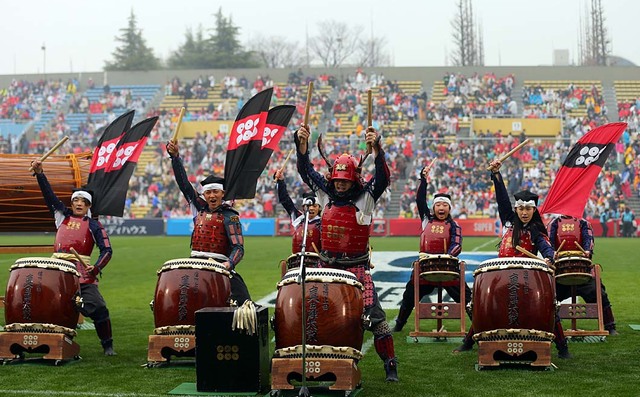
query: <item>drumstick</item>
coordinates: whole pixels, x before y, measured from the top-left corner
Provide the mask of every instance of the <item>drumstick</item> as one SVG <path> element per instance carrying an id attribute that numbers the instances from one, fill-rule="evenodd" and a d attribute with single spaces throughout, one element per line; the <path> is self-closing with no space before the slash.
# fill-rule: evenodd
<path id="1" fill-rule="evenodd" d="M 562 248 L 564 245 L 566 241 L 566 240 L 563 239 L 560 245 L 557 249 L 556 252 L 558 252 L 562 250 Z"/>
<path id="2" fill-rule="evenodd" d="M 372 100 L 372 92 L 370 89 L 367 91 L 368 99 L 368 112 L 367 117 L 368 127 L 372 127 L 372 113 L 373 109 Z M 367 154 L 373 153 L 372 152 L 372 145 L 369 143 L 367 143 Z"/>
<path id="3" fill-rule="evenodd" d="M 313 91 L 314 85 L 313 81 L 310 81 L 308 87 L 307 97 L 306 101 L 304 117 L 304 126 L 308 125 L 309 113 L 310 108 L 311 104 L 312 93 Z"/>
<path id="4" fill-rule="evenodd" d="M 444 248 L 444 254 L 447 254 L 448 253 L 447 246 L 447 239 L 445 238 L 443 238 Z"/>
<path id="5" fill-rule="evenodd" d="M 186 107 L 181 107 L 180 113 L 179 114 L 177 123 L 175 128 L 174 133 L 171 139 L 172 143 L 176 143 L 178 138 L 179 132 L 184 114 L 186 109 L 184 108 Z"/>
<path id="6" fill-rule="evenodd" d="M 286 165 L 290 157 L 293 152 L 294 149 L 290 149 L 290 150 L 282 165 L 283 166 L 280 169 L 281 174 L 283 172 Z"/>
<path id="7" fill-rule="evenodd" d="M 91 266 L 84 262 L 84 261 L 80 255 L 78 253 L 72 246 L 70 249 L 71 252 L 78 260 L 85 268 L 89 268 Z"/>
<path id="8" fill-rule="evenodd" d="M 586 254 L 586 250 L 584 250 L 578 242 L 575 242 L 575 244 L 578 248 L 583 254 Z"/>
<path id="9" fill-rule="evenodd" d="M 315 242 L 312 242 L 312 246 L 315 252 L 319 254 L 319 251 L 316 245 L 315 246 Z"/>
<path id="10" fill-rule="evenodd" d="M 520 252 L 531 258 L 536 259 L 540 259 L 539 257 L 530 252 L 524 248 L 520 246 L 516 246 L 516 249 Z"/>
<path id="11" fill-rule="evenodd" d="M 499 159 L 500 162 L 504 162 L 505 160 L 511 156 L 517 151 L 521 149 L 524 145 L 528 144 L 530 140 L 529 139 L 525 139 L 525 140 L 510 151 Z M 491 167 L 489 166 L 485 169 L 489 170 Z"/>
<path id="12" fill-rule="evenodd" d="M 45 161 L 48 157 L 56 151 L 60 146 L 66 142 L 69 138 L 68 136 L 64 136 L 61 140 L 54 145 L 49 151 L 42 156 L 39 160 L 41 162 Z M 30 167 L 29 172 L 33 172 L 33 167 Z"/>

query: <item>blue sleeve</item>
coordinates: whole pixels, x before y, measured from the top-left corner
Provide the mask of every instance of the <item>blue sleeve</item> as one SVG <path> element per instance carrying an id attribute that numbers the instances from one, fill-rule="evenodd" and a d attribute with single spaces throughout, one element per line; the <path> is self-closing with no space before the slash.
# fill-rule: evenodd
<path id="1" fill-rule="evenodd" d="M 382 195 L 390 183 L 390 172 L 387 164 L 385 160 L 385 153 L 380 147 L 378 150 L 378 154 L 375 159 L 375 175 L 373 181 L 373 187 L 371 190 L 372 196 L 376 202 Z"/>
<path id="2" fill-rule="evenodd" d="M 314 191 L 321 190 L 328 194 L 328 185 L 326 180 L 323 175 L 317 172 L 313 167 L 310 161 L 308 152 L 302 155 L 298 153 L 297 160 L 297 168 L 300 175 L 303 181 Z"/>
<path id="3" fill-rule="evenodd" d="M 198 196 L 194 188 L 189 180 L 186 172 L 183 165 L 180 157 L 172 157 L 171 160 L 175 179 L 178 186 L 181 191 L 189 204 L 195 206 L 199 210 L 203 209 L 204 207 L 200 200 L 197 200 Z"/>
<path id="4" fill-rule="evenodd" d="M 448 254 L 456 257 L 460 254 L 461 250 L 462 238 L 462 233 L 461 228 L 458 223 L 451 219 L 450 238 L 450 244 L 447 252 Z"/>
<path id="5" fill-rule="evenodd" d="M 113 251 L 111 246 L 110 241 L 105 229 L 99 221 L 92 219 L 89 221 L 90 229 L 94 238 L 94 241 L 99 250 L 99 256 L 94 266 L 94 273 L 97 274 L 101 272 L 111 259 Z"/>
<path id="6" fill-rule="evenodd" d="M 515 215 L 502 177 L 501 173 L 493 174 L 492 172 L 491 178 L 494 183 L 494 185 L 500 218 L 503 226 L 504 226 L 506 222 L 512 220 Z"/>
<path id="7" fill-rule="evenodd" d="M 278 195 L 278 199 L 280 203 L 284 208 L 287 212 L 290 217 L 295 219 L 302 214 L 295 206 L 287 190 L 285 181 L 278 180 L 276 184 L 277 188 Z"/>
<path id="8" fill-rule="evenodd" d="M 433 219 L 433 216 L 429 210 L 426 196 L 427 192 L 427 184 L 426 179 L 421 177 L 420 182 L 416 194 L 416 203 L 419 213 L 420 219 L 422 220 L 426 218 L 430 220 Z"/>
<path id="9" fill-rule="evenodd" d="M 555 218 L 551 223 L 549 229 L 549 237 L 551 245 L 556 249 L 555 245 L 557 240 L 557 232 L 559 220 L 561 218 Z"/>
<path id="10" fill-rule="evenodd" d="M 238 214 L 234 211 L 229 209 L 224 211 L 224 220 L 225 228 L 230 245 L 229 260 L 232 269 L 234 269 L 244 256 L 244 248 L 243 244 L 244 242 L 242 232 L 242 226 L 240 222 Z"/>
<path id="11" fill-rule="evenodd" d="M 554 250 L 551 245 L 547 236 L 543 233 L 537 232 L 536 236 L 532 236 L 534 244 L 538 249 L 544 258 L 552 259 L 553 262 L 554 254 Z"/>
<path id="12" fill-rule="evenodd" d="M 583 243 L 583 249 L 590 251 L 593 256 L 594 243 L 593 230 L 591 224 L 585 220 L 581 218 L 580 223 L 581 235 Z"/>
<path id="13" fill-rule="evenodd" d="M 44 198 L 46 204 L 52 214 L 55 214 L 56 211 L 63 213 L 66 217 L 72 213 L 56 195 L 53 190 L 44 173 L 36 174 L 36 178 Z"/>

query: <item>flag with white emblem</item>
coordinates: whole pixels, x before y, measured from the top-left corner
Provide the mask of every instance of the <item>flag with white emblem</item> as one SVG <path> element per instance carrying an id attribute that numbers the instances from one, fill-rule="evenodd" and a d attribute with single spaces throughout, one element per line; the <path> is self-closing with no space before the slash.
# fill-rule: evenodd
<path id="1" fill-rule="evenodd" d="M 589 196 L 601 171 L 606 160 L 624 131 L 627 127 L 627 123 L 610 123 L 593 129 L 576 142 L 565 159 L 554 180 L 544 202 L 539 210 L 541 214 L 561 214 L 581 218 Z"/>

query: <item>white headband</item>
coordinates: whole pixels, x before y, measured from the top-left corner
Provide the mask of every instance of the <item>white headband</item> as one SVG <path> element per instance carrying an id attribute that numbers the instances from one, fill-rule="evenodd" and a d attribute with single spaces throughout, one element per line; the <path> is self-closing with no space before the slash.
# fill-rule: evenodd
<path id="1" fill-rule="evenodd" d="M 92 203 L 92 199 L 91 195 L 87 192 L 83 191 L 76 191 L 72 194 L 71 199 L 72 200 L 73 200 L 78 197 L 84 198 L 85 199 L 89 201 L 89 203 Z"/>
<path id="2" fill-rule="evenodd" d="M 447 204 L 451 207 L 452 207 L 451 201 L 449 198 L 441 196 L 437 197 L 433 200 L 433 205 L 437 204 L 435 203 L 443 202 Z"/>
<path id="3" fill-rule="evenodd" d="M 203 192 L 209 190 L 220 190 L 224 191 L 224 188 L 222 184 L 220 183 L 209 183 L 211 184 L 207 184 L 203 185 L 202 190 Z"/>
<path id="4" fill-rule="evenodd" d="M 525 206 L 536 207 L 536 205 L 534 201 L 532 200 L 524 201 L 519 199 L 515 201 L 515 207 L 521 207 Z"/>

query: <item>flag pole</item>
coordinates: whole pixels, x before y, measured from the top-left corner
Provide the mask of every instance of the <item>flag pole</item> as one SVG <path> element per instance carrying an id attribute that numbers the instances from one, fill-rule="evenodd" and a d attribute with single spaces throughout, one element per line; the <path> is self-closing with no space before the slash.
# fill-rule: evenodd
<path id="1" fill-rule="evenodd" d="M 173 143 L 177 143 L 179 132 L 182 122 L 185 111 L 185 107 L 181 107 L 181 109 L 179 113 L 178 120 L 172 137 L 171 140 Z"/>
<path id="2" fill-rule="evenodd" d="M 368 107 L 367 120 L 368 126 L 366 127 L 371 127 L 372 125 L 372 113 L 373 109 L 372 100 L 372 92 L 370 88 L 367 92 L 368 100 Z M 367 154 L 371 154 L 372 152 L 372 145 L 368 143 L 367 144 Z"/>
<path id="3" fill-rule="evenodd" d="M 49 151 L 42 156 L 40 157 L 39 161 L 42 162 L 44 161 L 52 154 L 63 144 L 70 138 L 68 136 L 64 136 L 61 140 L 54 145 Z M 30 167 L 29 172 L 33 172 L 33 167 Z"/>
<path id="4" fill-rule="evenodd" d="M 502 162 L 513 155 L 515 152 L 519 150 L 524 146 L 529 143 L 530 140 L 529 139 L 525 139 L 525 140 L 510 151 L 499 159 L 500 162 Z M 492 168 L 488 166 L 486 169 L 488 170 Z"/>
<path id="5" fill-rule="evenodd" d="M 304 126 L 308 125 L 309 114 L 311 103 L 311 101 L 314 85 L 313 81 L 309 81 L 307 96 L 306 100 L 304 118 Z"/>

